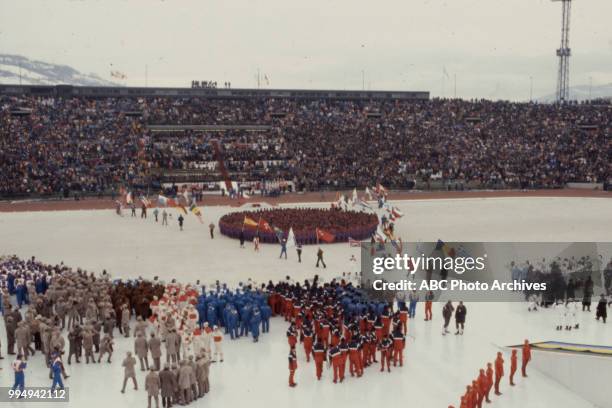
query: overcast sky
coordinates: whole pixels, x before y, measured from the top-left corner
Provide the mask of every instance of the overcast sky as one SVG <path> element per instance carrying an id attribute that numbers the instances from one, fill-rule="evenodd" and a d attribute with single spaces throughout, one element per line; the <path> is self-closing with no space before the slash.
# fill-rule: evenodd
<path id="1" fill-rule="evenodd" d="M 313 88 L 362 89 L 362 70 L 366 89 L 430 90 L 433 96 L 454 94 L 454 79 L 456 75 L 457 96 L 523 100 L 529 98 L 531 75 L 533 79 L 534 97 L 554 93 L 557 63 L 555 52 L 560 42 L 561 4 L 547 0 L 313 0 L 303 1 L 281 0 L 0 0 L 0 53 L 17 54 L 33 59 L 68 65 L 83 72 L 92 72 L 110 80 L 110 70 L 115 69 L 127 74 L 126 85 L 143 86 L 148 65 L 148 86 L 189 86 L 192 79 L 230 81 L 233 87 L 255 87 L 257 70 L 269 77 L 271 88 Z M 570 65 L 571 85 L 601 84 L 612 83 L 612 0 L 575 0 L 572 6 L 570 44 L 573 54 Z"/>

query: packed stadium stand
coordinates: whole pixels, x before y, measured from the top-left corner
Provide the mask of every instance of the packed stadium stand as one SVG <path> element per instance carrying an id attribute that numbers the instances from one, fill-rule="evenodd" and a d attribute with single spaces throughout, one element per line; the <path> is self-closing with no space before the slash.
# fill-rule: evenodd
<path id="1" fill-rule="evenodd" d="M 612 104 L 604 102 L 576 104 L 549 104 L 430 99 L 427 92 L 371 92 L 134 88 L 96 88 L 61 86 L 0 86 L 0 197 L 59 195 L 75 192 L 86 194 L 106 194 L 124 184 L 137 188 L 159 188 L 170 183 L 200 183 L 207 188 L 216 188 L 217 183 L 287 181 L 298 191 L 362 187 L 379 182 L 396 189 L 456 185 L 467 188 L 557 188 L 571 182 L 609 182 L 612 159 Z"/>

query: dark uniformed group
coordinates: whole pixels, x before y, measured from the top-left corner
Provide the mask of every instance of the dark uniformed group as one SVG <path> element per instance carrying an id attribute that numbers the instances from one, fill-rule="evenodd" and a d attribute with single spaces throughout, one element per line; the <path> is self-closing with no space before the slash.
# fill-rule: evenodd
<path id="1" fill-rule="evenodd" d="M 25 361 L 39 352 L 43 355 L 50 370 L 49 376 L 56 384 L 56 372 L 60 372 L 64 379 L 68 378 L 63 364 L 67 337 L 68 349 L 67 364 L 81 363 L 83 356 L 86 364 L 101 363 L 103 359 L 109 364 L 113 355 L 115 327 L 123 337 L 130 337 L 130 320 L 135 314 L 134 337 L 134 353 L 139 360 L 141 371 L 149 370 L 145 380 L 149 408 L 153 399 L 158 407 L 161 393 L 163 407 L 169 407 L 176 403 L 186 404 L 204 396 L 209 390 L 208 374 L 211 361 L 209 354 L 204 350 L 194 350 L 195 356 L 183 355 L 183 360 L 173 359 L 177 363 L 160 367 L 162 339 L 151 329 L 147 319 L 151 316 L 150 301 L 164 293 L 164 287 L 161 283 L 142 280 L 131 282 L 112 281 L 106 271 L 100 276 L 95 276 L 80 269 L 74 270 L 61 264 L 54 266 L 42 264 L 33 258 L 26 261 L 12 256 L 0 258 L 0 285 L 2 289 L 1 303 L 7 337 L 7 355 L 17 355 L 18 361 Z M 135 372 L 136 360 L 129 351 L 123 362 L 125 374 L 122 392 L 124 392 L 127 381 L 131 379 L 136 390 L 137 384 Z M 18 285 L 26 287 L 21 306 L 12 301 Z M 176 345 L 177 353 L 176 357 L 180 357 L 179 351 L 180 338 Z M 23 368 L 14 373 L 23 377 Z M 154 364 L 149 366 L 149 353 Z"/>

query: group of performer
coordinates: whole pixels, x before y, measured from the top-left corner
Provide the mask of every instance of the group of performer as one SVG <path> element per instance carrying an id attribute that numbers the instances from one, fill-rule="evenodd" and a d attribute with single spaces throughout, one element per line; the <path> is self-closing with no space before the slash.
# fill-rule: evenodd
<path id="1" fill-rule="evenodd" d="M 347 366 L 351 377 L 361 377 L 367 367 L 380 364 L 379 370 L 390 372 L 392 367 L 403 366 L 403 355 L 406 344 L 408 310 L 405 306 L 394 312 L 392 306 L 389 302 L 368 299 L 364 292 L 343 280 L 333 280 L 329 283 L 320 283 L 317 275 L 312 282 L 306 280 L 303 284 L 286 281 L 273 286 L 270 301 L 275 313 L 281 314 L 290 325 L 286 333 L 289 347 L 289 387 L 296 387 L 295 374 L 298 367 L 297 352 L 298 342 L 302 344 L 304 355 L 307 362 L 314 361 L 316 378 L 321 380 L 325 363 L 331 368 L 334 383 L 344 382 Z"/>
<path id="2" fill-rule="evenodd" d="M 493 388 L 496 396 L 501 396 L 500 387 L 501 381 L 504 375 L 504 361 L 502 352 L 498 352 L 494 363 L 488 362 L 485 368 L 481 368 L 477 377 L 470 384 L 466 386 L 466 390 L 460 399 L 460 408 L 482 408 L 483 401 L 490 404 L 490 392 Z M 521 373 L 523 378 L 527 378 L 527 366 L 531 359 L 531 347 L 529 342 L 526 338 L 522 347 L 522 356 Z M 518 351 L 515 347 L 511 352 L 510 363 L 509 386 L 515 386 L 514 379 L 518 366 Z M 448 408 L 454 408 L 451 404 Z"/>
<path id="3" fill-rule="evenodd" d="M 117 337 L 128 338 L 134 335 L 133 352 L 128 352 L 122 362 L 124 372 L 123 393 L 129 380 L 138 388 L 135 366 L 139 360 L 141 371 L 147 371 L 144 381 L 150 404 L 153 400 L 158 406 L 160 395 L 165 408 L 177 403 L 185 404 L 203 396 L 209 391 L 209 365 L 216 361 L 223 361 L 223 332 L 215 325 L 209 326 L 208 322 L 213 316 L 198 317 L 198 305 L 206 299 L 209 305 L 214 304 L 210 299 L 217 297 L 216 288 L 207 295 L 197 291 L 198 285 L 165 284 L 155 279 L 151 281 L 141 279 L 130 281 L 114 280 L 105 272 L 97 276 L 80 269 L 75 270 L 62 264 L 53 266 L 41 263 L 34 258 L 25 260 L 12 256 L 0 258 L 1 310 L 6 330 L 6 350 L 8 355 L 15 357 L 12 367 L 14 374 L 13 390 L 25 389 L 29 360 L 38 355 L 42 356 L 49 370 L 51 389 L 63 389 L 69 376 L 66 369 L 71 364 L 87 364 L 112 363 Z M 162 355 L 165 350 L 166 364 L 162 365 Z"/>

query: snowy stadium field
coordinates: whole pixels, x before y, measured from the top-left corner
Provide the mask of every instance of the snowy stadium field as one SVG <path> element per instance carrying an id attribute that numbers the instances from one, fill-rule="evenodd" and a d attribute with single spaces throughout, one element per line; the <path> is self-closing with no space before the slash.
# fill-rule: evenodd
<path id="1" fill-rule="evenodd" d="M 363 378 L 347 378 L 343 384 L 334 385 L 327 369 L 321 382 L 316 382 L 313 363 L 306 364 L 302 347 L 298 347 L 297 389 L 287 388 L 287 346 L 284 319 L 271 319 L 271 333 L 262 336 L 258 345 L 245 338 L 236 341 L 225 340 L 225 362 L 211 366 L 211 392 L 192 406 L 224 407 L 281 405 L 296 407 L 319 407 L 392 405 L 407 400 L 412 407 L 447 407 L 450 403 L 458 406 L 459 397 L 481 368 L 494 359 L 497 347 L 522 343 L 525 338 L 535 341 L 558 341 L 611 346 L 612 325 L 595 324 L 594 313 L 580 313 L 580 331 L 556 332 L 553 311 L 527 312 L 524 303 L 469 303 L 464 336 L 441 336 L 441 304 L 434 304 L 434 322 L 423 322 L 423 304 L 418 305 L 416 319 L 410 321 L 403 368 L 393 369 L 391 373 L 378 373 L 378 366 L 366 369 Z M 304 247 L 301 265 L 290 249 L 288 261 L 278 259 L 279 246 L 263 244 L 260 253 L 254 253 L 251 243 L 241 250 L 237 241 L 221 236 L 217 228 L 214 241 L 210 239 L 207 225 L 234 208 L 220 206 L 202 208 L 204 222 L 203 226 L 191 215 L 186 217 L 185 231 L 179 231 L 174 212 L 168 228 L 155 223 L 151 214 L 147 220 L 135 218 L 117 216 L 113 210 L 95 210 L 0 213 L 0 254 L 18 254 L 22 258 L 33 256 L 46 263 L 63 263 L 96 272 L 107 269 L 114 278 L 159 277 L 163 280 L 210 283 L 218 279 L 233 286 L 250 278 L 258 283 L 282 279 L 287 275 L 296 280 L 311 278 L 317 273 L 327 280 L 351 270 L 348 260 L 351 254 L 359 255 L 359 250 L 344 243 L 324 245 L 327 269 L 315 268 L 316 246 Z M 405 215 L 396 224 L 396 234 L 406 241 L 478 241 L 519 242 L 612 241 L 612 200 L 604 198 L 481 198 L 393 201 Z M 123 377 L 121 361 L 126 351 L 133 348 L 133 339 L 117 338 L 112 364 L 68 366 L 71 407 L 145 406 L 144 373 L 138 372 L 139 392 L 128 387 L 124 395 L 119 393 Z M 590 403 L 531 367 L 529 379 L 515 378 L 518 386 L 510 388 L 505 376 L 501 388 L 503 396 L 492 398 L 494 407 L 592 407 Z M 26 385 L 50 385 L 42 359 L 37 356 L 28 365 Z M 7 359 L 0 361 L 0 386 L 11 386 L 10 363 Z M 0 325 L 0 338 L 5 339 L 4 326 Z M 509 371 L 509 358 L 506 354 L 506 375 Z M 36 403 L 40 407 L 63 405 Z"/>

